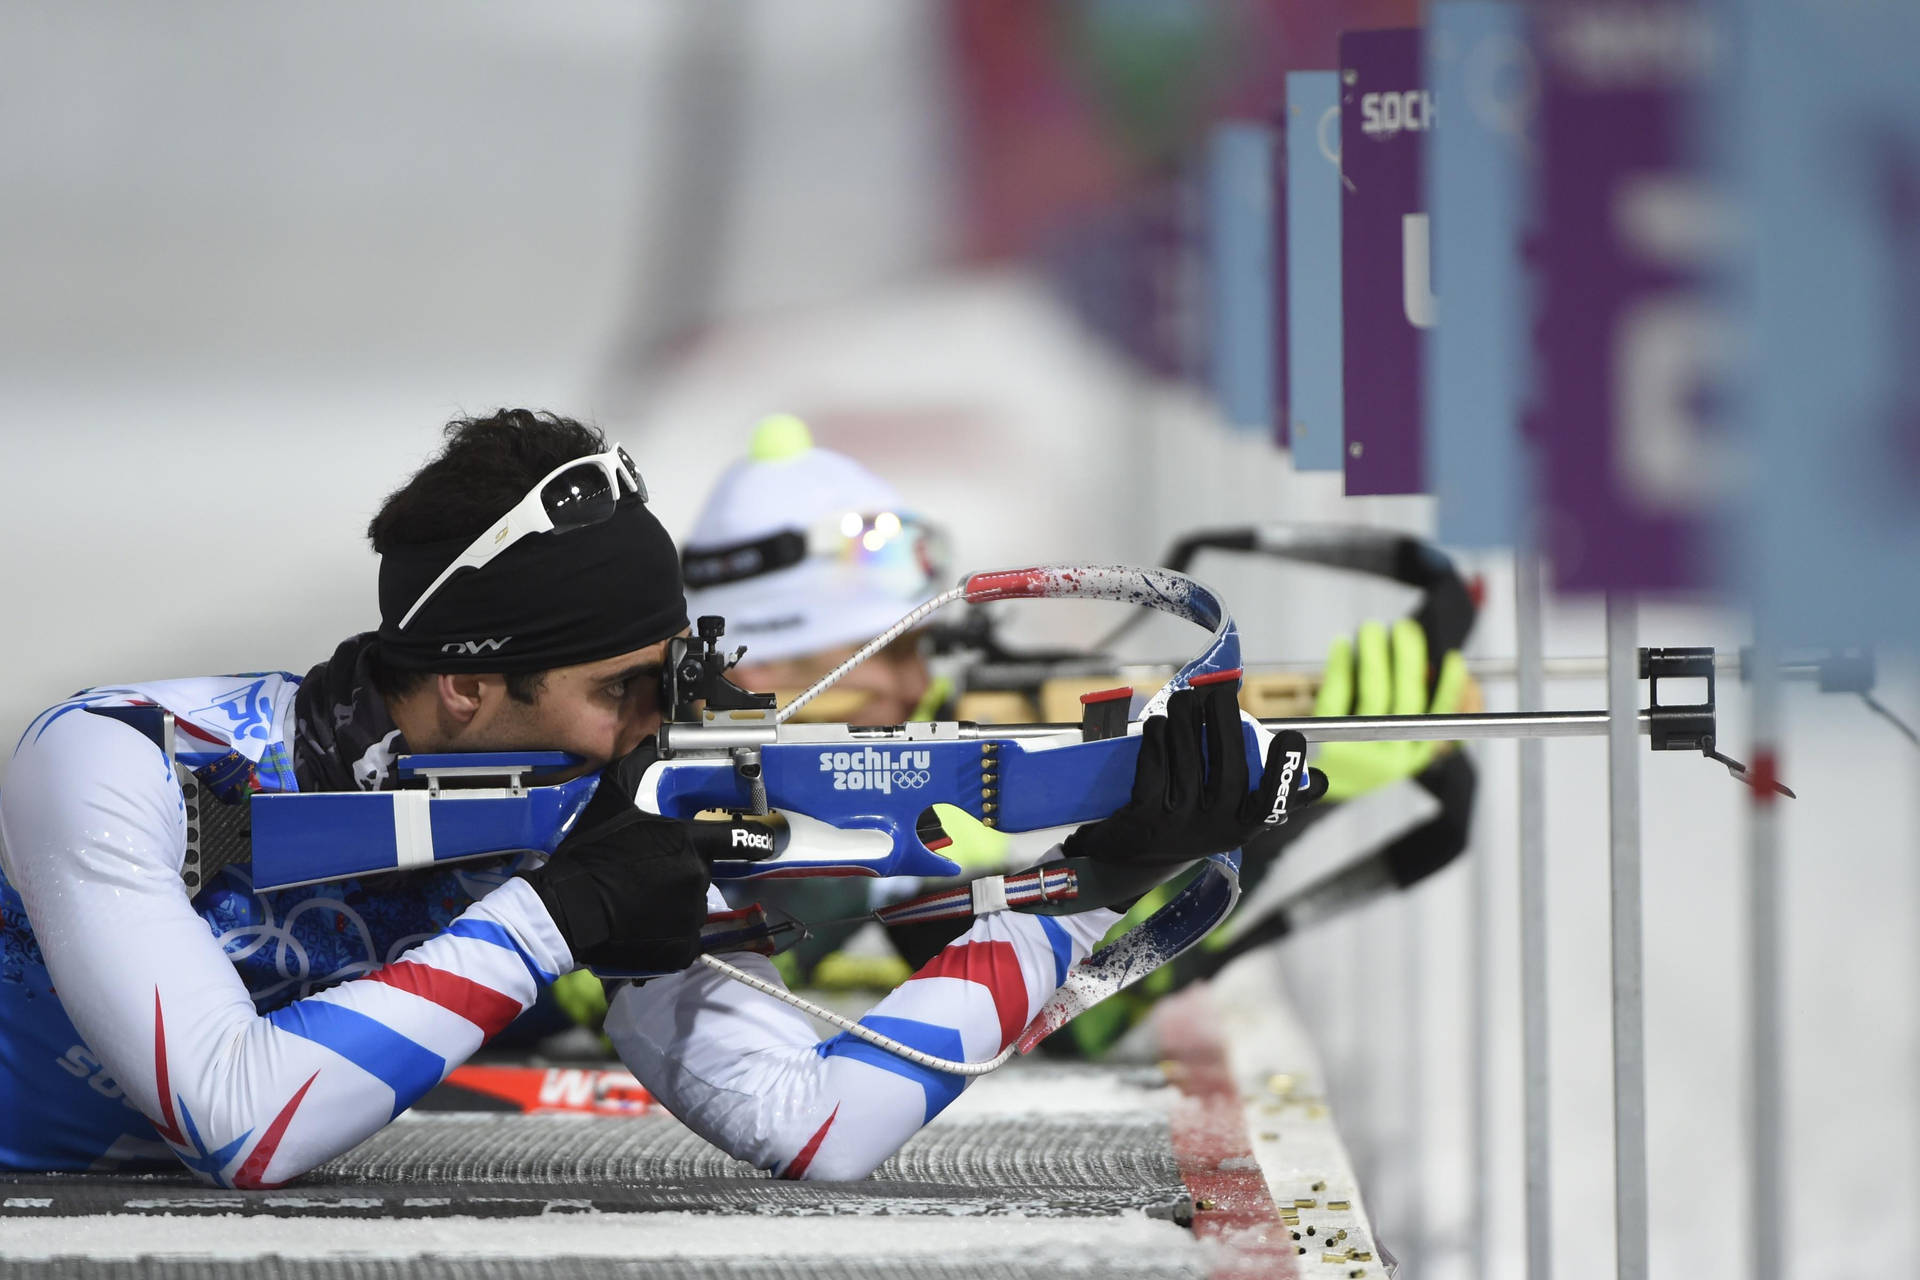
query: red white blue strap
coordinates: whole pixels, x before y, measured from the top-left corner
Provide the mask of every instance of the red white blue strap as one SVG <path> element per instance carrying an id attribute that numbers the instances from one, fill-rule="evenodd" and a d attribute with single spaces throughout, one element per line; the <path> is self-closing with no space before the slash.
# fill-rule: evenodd
<path id="1" fill-rule="evenodd" d="M 1078 896 L 1077 875 L 1072 869 L 1055 864 L 1012 875 L 988 877 L 877 910 L 874 914 L 887 925 L 973 916 L 999 910 L 1072 900 Z"/>

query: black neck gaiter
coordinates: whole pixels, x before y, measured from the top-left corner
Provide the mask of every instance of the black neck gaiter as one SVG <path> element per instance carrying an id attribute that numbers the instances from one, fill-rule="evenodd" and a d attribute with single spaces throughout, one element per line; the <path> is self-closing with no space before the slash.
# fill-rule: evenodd
<path id="1" fill-rule="evenodd" d="M 296 780 L 302 793 L 392 789 L 395 781 L 393 759 L 408 750 L 371 678 L 368 657 L 376 641 L 374 633 L 362 633 L 341 643 L 331 658 L 310 670 L 296 693 L 294 708 L 295 731 L 292 751 Z"/>

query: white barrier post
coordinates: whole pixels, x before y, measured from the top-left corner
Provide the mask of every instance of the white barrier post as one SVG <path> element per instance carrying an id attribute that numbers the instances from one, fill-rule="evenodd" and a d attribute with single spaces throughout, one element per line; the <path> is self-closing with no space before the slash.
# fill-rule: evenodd
<path id="1" fill-rule="evenodd" d="M 1522 739 L 1518 745 L 1520 946 L 1524 1100 L 1526 1243 L 1527 1280 L 1550 1280 L 1552 1271 L 1551 1116 L 1547 902 L 1545 838 L 1545 743 L 1538 739 Z M 1518 667 L 1518 706 L 1524 712 L 1543 709 L 1542 564 L 1536 552 L 1524 548 L 1517 558 L 1516 630 Z"/>
<path id="2" fill-rule="evenodd" d="M 1606 604 L 1609 727 L 1608 740 L 1609 825 L 1610 830 L 1616 1223 L 1616 1267 L 1620 1280 L 1648 1280 L 1647 1189 L 1641 880 L 1641 813 L 1638 740 L 1639 690 L 1635 602 L 1625 594 L 1611 593 Z"/>

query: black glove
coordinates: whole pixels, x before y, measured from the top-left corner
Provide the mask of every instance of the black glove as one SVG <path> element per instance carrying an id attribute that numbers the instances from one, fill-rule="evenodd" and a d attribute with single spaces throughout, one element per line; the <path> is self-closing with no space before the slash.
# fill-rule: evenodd
<path id="1" fill-rule="evenodd" d="M 1165 716 L 1151 717 L 1145 724 L 1129 803 L 1109 817 L 1080 827 L 1062 843 L 1065 855 L 1134 866 L 1175 865 L 1236 848 L 1259 833 L 1285 823 L 1290 813 L 1319 798 L 1326 791 L 1326 775 L 1305 769 L 1306 739 L 1295 730 L 1282 731 L 1270 745 L 1259 785 L 1251 790 L 1235 682 L 1222 682 L 1199 689 L 1178 690 L 1170 697 Z"/>
<path id="2" fill-rule="evenodd" d="M 643 772 L 659 757 L 651 737 L 640 748 L 603 769 L 600 786 L 546 865 L 521 874 L 535 889 L 578 964 L 631 972 L 674 972 L 692 964 L 698 952 L 701 929 L 706 920 L 710 866 L 696 849 L 691 823 L 643 813 L 633 803 Z"/>

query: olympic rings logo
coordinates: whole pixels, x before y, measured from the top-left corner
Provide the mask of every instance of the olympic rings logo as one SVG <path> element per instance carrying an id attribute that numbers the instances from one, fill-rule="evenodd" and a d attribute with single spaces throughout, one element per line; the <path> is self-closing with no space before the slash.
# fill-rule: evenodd
<path id="1" fill-rule="evenodd" d="M 905 790 L 923 788 L 930 780 L 930 773 L 925 770 L 894 770 L 891 776 L 891 781 L 894 787 Z"/>

